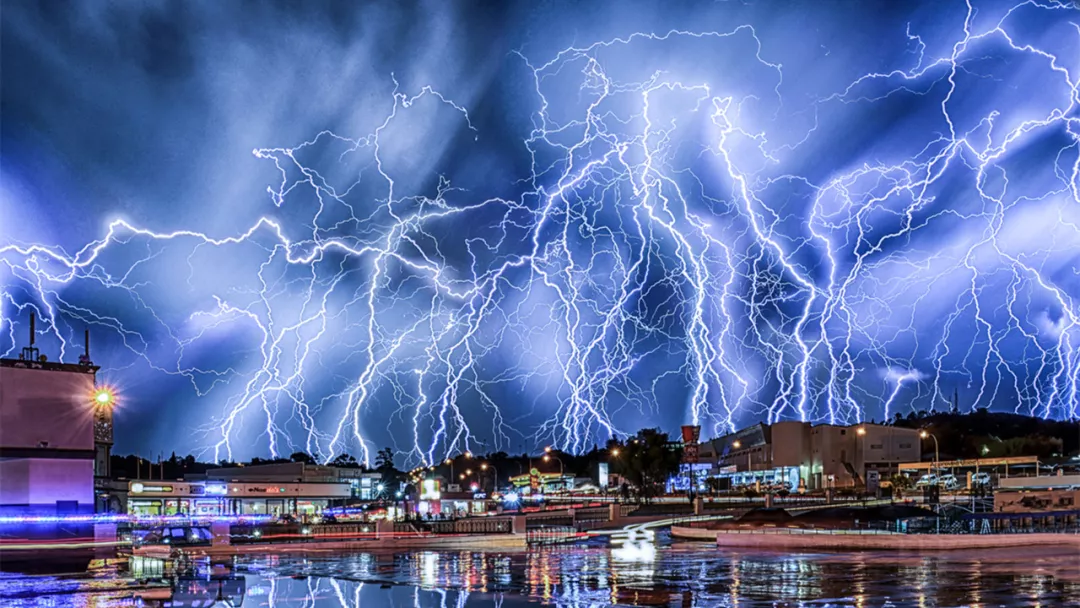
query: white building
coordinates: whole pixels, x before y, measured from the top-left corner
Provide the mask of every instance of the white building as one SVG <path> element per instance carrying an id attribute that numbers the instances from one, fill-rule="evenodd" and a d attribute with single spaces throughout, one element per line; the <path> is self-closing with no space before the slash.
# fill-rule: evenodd
<path id="1" fill-rule="evenodd" d="M 793 490 L 801 487 L 810 490 L 814 489 L 864 486 L 869 472 L 874 471 L 883 480 L 897 472 L 899 463 L 920 460 L 921 446 L 918 430 L 871 424 L 846 426 L 818 425 L 796 421 L 783 421 L 771 425 L 758 424 L 702 444 L 699 449 L 699 462 L 712 464 L 712 475 L 729 479 L 734 486 L 759 483 L 770 485 L 784 484 Z"/>

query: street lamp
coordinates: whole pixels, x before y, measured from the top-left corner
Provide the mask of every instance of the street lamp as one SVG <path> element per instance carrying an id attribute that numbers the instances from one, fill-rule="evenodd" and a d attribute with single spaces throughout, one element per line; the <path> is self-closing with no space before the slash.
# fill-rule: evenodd
<path id="1" fill-rule="evenodd" d="M 113 400 L 113 396 L 110 390 L 106 388 L 101 388 L 96 390 L 93 398 L 96 405 L 101 406 L 108 406 L 112 404 Z"/>
<path id="2" fill-rule="evenodd" d="M 620 452 L 619 448 L 615 448 L 611 450 L 610 454 L 614 457 L 618 457 Z"/>
<path id="3" fill-rule="evenodd" d="M 924 429 L 922 429 L 919 434 L 920 438 L 925 439 L 929 437 L 933 439 L 935 447 L 935 454 L 933 466 L 934 466 L 935 474 L 938 467 L 939 457 L 939 446 L 938 441 L 935 435 L 931 433 Z"/>
<path id="4" fill-rule="evenodd" d="M 752 478 L 752 453 L 748 451 L 747 456 L 748 476 Z M 739 450 L 742 446 L 741 441 L 736 440 L 732 443 L 732 447 Z"/>
<path id="5" fill-rule="evenodd" d="M 560 468 L 560 477 L 564 476 L 564 466 L 560 458 L 549 453 L 543 456 L 543 462 L 549 462 L 553 459 L 559 462 Z"/>
<path id="6" fill-rule="evenodd" d="M 481 470 L 485 471 L 490 467 L 493 471 L 493 483 L 492 492 L 497 492 L 498 472 L 496 467 L 485 462 L 481 464 Z"/>

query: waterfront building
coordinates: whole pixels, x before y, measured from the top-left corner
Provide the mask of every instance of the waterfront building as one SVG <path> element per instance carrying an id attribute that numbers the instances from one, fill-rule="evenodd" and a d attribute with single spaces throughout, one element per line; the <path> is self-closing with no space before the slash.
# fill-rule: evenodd
<path id="1" fill-rule="evenodd" d="M 352 485 L 347 482 L 307 482 L 225 481 L 209 479 L 204 481 L 179 481 L 157 480 L 130 481 L 128 487 L 128 513 L 134 515 L 174 515 L 181 514 L 205 516 L 214 515 L 316 515 L 329 507 L 343 504 L 352 498 Z"/>
<path id="2" fill-rule="evenodd" d="M 546 473 L 533 469 L 530 473 L 514 476 L 509 479 L 510 484 L 523 495 L 529 495 L 535 493 L 544 493 L 572 491 L 575 487 L 575 477 L 562 473 Z"/>
<path id="3" fill-rule="evenodd" d="M 1000 513 L 1027 513 L 1038 516 L 1044 516 L 1059 513 L 1068 514 L 1075 518 L 1080 512 L 1080 474 L 1061 475 L 1030 477 L 1014 477 L 999 479 L 997 488 L 994 493 L 994 511 Z"/>
<path id="4" fill-rule="evenodd" d="M 95 509 L 95 477 L 108 478 L 108 453 L 111 442 L 111 395 L 99 400 L 95 392 L 95 379 L 98 368 L 90 363 L 87 351 L 78 364 L 52 362 L 34 346 L 32 319 L 30 346 L 23 348 L 18 359 L 0 359 L 0 515 L 53 515 L 92 513 Z"/>
<path id="5" fill-rule="evenodd" d="M 184 477 L 185 481 L 198 481 L 209 480 L 260 483 L 344 483 L 349 485 L 352 498 L 367 501 L 383 498 L 388 491 L 384 484 L 381 473 L 357 468 L 339 467 L 300 462 L 236 466 L 212 469 L 202 474 L 189 474 Z"/>
<path id="6" fill-rule="evenodd" d="M 922 450 L 917 430 L 873 424 L 843 426 L 823 424 L 819 425 L 796 421 L 784 421 L 771 424 L 760 423 L 700 444 L 698 451 L 699 462 L 709 464 L 708 476 L 717 478 L 729 487 L 750 486 L 758 487 L 814 490 L 828 488 L 865 487 L 868 478 L 886 479 L 897 472 L 901 463 L 919 459 Z"/>

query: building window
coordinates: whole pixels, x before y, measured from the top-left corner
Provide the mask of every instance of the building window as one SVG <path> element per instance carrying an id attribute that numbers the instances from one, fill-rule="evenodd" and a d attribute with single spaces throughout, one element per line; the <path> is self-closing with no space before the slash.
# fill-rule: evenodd
<path id="1" fill-rule="evenodd" d="M 846 429 L 841 429 L 840 432 L 841 435 L 846 435 Z"/>
<path id="2" fill-rule="evenodd" d="M 913 444 L 909 443 L 900 443 L 899 446 L 902 449 L 907 448 L 911 448 Z"/>
<path id="3" fill-rule="evenodd" d="M 871 444 L 870 448 L 873 449 L 883 449 L 883 444 Z"/>

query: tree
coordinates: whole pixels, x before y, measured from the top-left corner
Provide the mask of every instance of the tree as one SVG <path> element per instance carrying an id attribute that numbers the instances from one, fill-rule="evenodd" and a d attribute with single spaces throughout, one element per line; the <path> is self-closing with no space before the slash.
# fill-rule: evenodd
<path id="1" fill-rule="evenodd" d="M 348 468 L 358 468 L 359 464 L 356 458 L 350 454 L 346 453 L 342 453 L 335 457 L 330 464 L 337 467 Z"/>
<path id="2" fill-rule="evenodd" d="M 378 451 L 375 460 L 376 468 L 381 471 L 394 469 L 394 458 L 393 449 L 387 447 Z"/>
<path id="3" fill-rule="evenodd" d="M 314 464 L 315 462 L 311 456 L 306 453 L 302 452 L 296 452 L 289 456 L 289 460 L 293 462 L 300 462 L 308 464 Z"/>
<path id="4" fill-rule="evenodd" d="M 613 460 L 613 469 L 638 487 L 641 495 L 646 498 L 662 493 L 664 483 L 670 476 L 678 471 L 682 456 L 681 448 L 672 446 L 667 434 L 655 429 L 644 429 L 635 436 L 622 443 L 609 442 L 608 450 L 619 449 L 619 456 Z"/>

